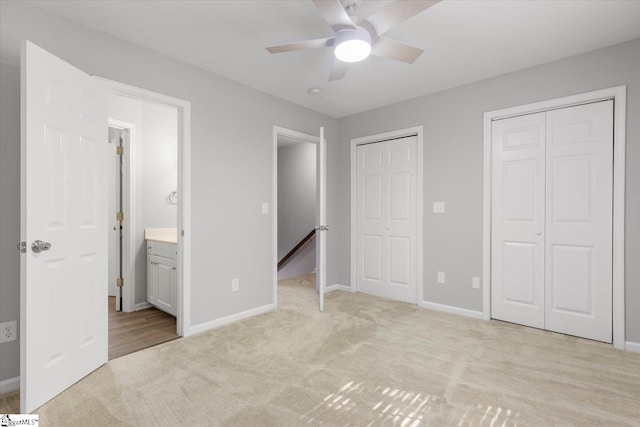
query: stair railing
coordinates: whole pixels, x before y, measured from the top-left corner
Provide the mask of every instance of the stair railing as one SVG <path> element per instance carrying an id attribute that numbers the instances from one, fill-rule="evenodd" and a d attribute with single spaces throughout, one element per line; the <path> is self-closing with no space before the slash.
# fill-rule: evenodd
<path id="1" fill-rule="evenodd" d="M 278 272 L 291 257 L 307 242 L 315 235 L 316 230 L 312 229 L 301 241 L 278 262 Z"/>

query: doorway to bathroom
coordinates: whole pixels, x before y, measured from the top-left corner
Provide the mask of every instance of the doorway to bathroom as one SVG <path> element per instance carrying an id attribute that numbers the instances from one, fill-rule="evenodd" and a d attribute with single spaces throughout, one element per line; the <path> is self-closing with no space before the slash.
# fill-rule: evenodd
<path id="1" fill-rule="evenodd" d="M 178 314 L 178 162 L 178 111 L 175 107 L 119 94 L 107 94 L 109 124 L 109 182 L 108 201 L 109 263 L 108 293 L 109 321 L 109 359 L 111 359 L 178 338 L 177 320 Z"/>

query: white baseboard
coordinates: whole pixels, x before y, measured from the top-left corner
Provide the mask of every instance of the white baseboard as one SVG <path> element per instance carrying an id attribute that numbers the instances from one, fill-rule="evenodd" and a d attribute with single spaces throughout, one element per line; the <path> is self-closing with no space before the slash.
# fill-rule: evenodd
<path id="1" fill-rule="evenodd" d="M 348 286 L 343 285 L 339 284 L 332 284 L 334 285 L 327 286 L 325 289 L 325 293 L 327 293 L 338 290 L 349 292 L 351 292 L 351 288 Z"/>
<path id="2" fill-rule="evenodd" d="M 225 325 L 274 310 L 276 309 L 276 304 L 270 304 L 252 309 L 210 321 L 189 327 L 184 336 L 188 336 L 199 333 Z"/>
<path id="3" fill-rule="evenodd" d="M 625 350 L 633 352 L 640 352 L 640 343 L 630 341 L 626 341 L 624 346 Z"/>
<path id="4" fill-rule="evenodd" d="M 146 302 L 136 303 L 134 306 L 134 311 L 137 311 L 153 307 L 153 305 L 148 302 L 144 301 Z"/>
<path id="5" fill-rule="evenodd" d="M 422 301 L 417 304 L 421 307 L 444 312 L 482 320 L 484 317 L 483 311 L 476 311 L 448 305 L 436 303 L 426 301 Z"/>
<path id="6" fill-rule="evenodd" d="M 11 378 L 0 381 L 0 394 L 2 394 L 17 390 L 20 388 L 20 378 L 19 376 Z"/>

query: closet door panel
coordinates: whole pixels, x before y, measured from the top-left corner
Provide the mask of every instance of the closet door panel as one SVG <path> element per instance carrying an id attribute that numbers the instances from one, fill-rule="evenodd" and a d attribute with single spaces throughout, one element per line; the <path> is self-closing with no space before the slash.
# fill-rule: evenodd
<path id="1" fill-rule="evenodd" d="M 545 321 L 546 329 L 606 342 L 612 341 L 612 247 L 613 101 L 607 101 L 550 111 L 546 113 L 546 158 L 547 168 L 546 191 L 546 258 Z"/>
<path id="2" fill-rule="evenodd" d="M 416 262 L 417 188 L 416 184 L 417 166 L 416 150 L 418 139 L 414 136 L 357 146 L 356 186 L 356 214 L 357 218 L 356 231 L 357 252 L 356 267 L 356 286 L 358 291 L 384 297 L 413 303 L 417 302 Z"/>
<path id="3" fill-rule="evenodd" d="M 545 114 L 539 113 L 495 121 L 492 126 L 492 273 L 491 312 L 493 318 L 540 328 L 544 328 L 544 235 L 545 187 L 544 183 L 545 171 Z"/>

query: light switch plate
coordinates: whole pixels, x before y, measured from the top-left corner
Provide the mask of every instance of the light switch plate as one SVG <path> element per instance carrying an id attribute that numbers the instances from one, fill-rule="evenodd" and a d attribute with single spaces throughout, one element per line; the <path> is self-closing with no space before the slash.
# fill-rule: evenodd
<path id="1" fill-rule="evenodd" d="M 445 202 L 433 202 L 433 213 L 445 213 Z"/>
<path id="2" fill-rule="evenodd" d="M 472 288 L 475 289 L 480 289 L 480 279 L 481 278 L 473 276 L 475 277 L 472 277 Z"/>
<path id="3" fill-rule="evenodd" d="M 445 282 L 445 273 L 443 272 L 437 272 L 437 283 L 444 284 Z"/>
<path id="4" fill-rule="evenodd" d="M 268 214 L 269 212 L 269 203 L 267 202 L 263 202 L 262 205 L 262 214 Z"/>

